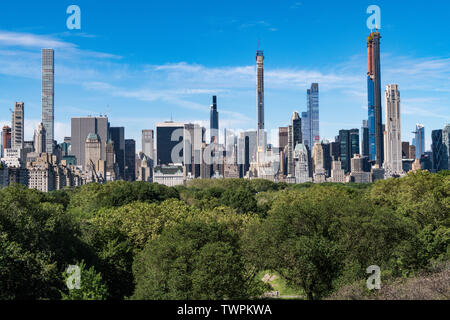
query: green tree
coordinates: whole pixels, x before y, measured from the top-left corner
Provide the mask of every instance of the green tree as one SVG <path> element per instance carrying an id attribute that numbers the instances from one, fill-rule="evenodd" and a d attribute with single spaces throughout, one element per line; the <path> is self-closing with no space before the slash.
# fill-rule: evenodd
<path id="1" fill-rule="evenodd" d="M 253 278 L 247 278 L 239 245 L 239 235 L 229 230 L 226 226 L 216 223 L 207 224 L 202 221 L 181 222 L 164 230 L 160 237 L 149 242 L 148 246 L 137 257 L 134 263 L 134 273 L 136 281 L 136 288 L 133 299 L 228 299 L 247 298 L 260 293 L 260 284 Z"/>

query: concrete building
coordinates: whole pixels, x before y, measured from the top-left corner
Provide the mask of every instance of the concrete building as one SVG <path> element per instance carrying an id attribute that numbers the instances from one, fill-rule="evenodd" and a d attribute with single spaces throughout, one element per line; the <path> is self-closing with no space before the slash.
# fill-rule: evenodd
<path id="1" fill-rule="evenodd" d="M 46 135 L 46 152 L 50 154 L 54 153 L 53 152 L 54 134 L 54 49 L 42 49 L 42 122 L 45 129 Z"/>
<path id="2" fill-rule="evenodd" d="M 173 164 L 170 165 L 155 166 L 153 175 L 154 179 L 153 181 L 156 183 L 162 184 L 170 187 L 178 185 L 182 185 L 184 183 L 184 179 L 183 164 Z"/>
<path id="3" fill-rule="evenodd" d="M 11 139 L 12 141 L 11 133 L 11 129 L 9 126 L 5 126 L 2 128 L 1 139 L 0 158 L 3 157 L 4 151 L 4 149 L 10 149 L 11 147 Z"/>
<path id="4" fill-rule="evenodd" d="M 309 174 L 309 156 L 307 148 L 304 144 L 297 144 L 294 150 L 294 154 L 295 176 L 295 183 L 303 183 L 308 182 L 310 181 Z"/>
<path id="5" fill-rule="evenodd" d="M 23 149 L 16 149 L 12 148 L 10 149 L 5 149 L 3 158 L 1 158 L 1 160 L 7 167 L 12 168 L 20 168 L 24 167 L 23 154 L 22 155 Z"/>
<path id="6" fill-rule="evenodd" d="M 346 181 L 345 171 L 342 169 L 342 165 L 340 160 L 334 160 L 333 162 L 332 160 L 332 165 L 330 181 L 336 183 L 345 183 Z"/>
<path id="7" fill-rule="evenodd" d="M 400 93 L 396 84 L 391 84 L 386 87 L 385 98 L 385 123 L 384 146 L 384 166 L 386 174 L 389 177 L 403 174 L 402 161 L 402 151 L 401 128 L 401 124 Z"/>
<path id="8" fill-rule="evenodd" d="M 85 143 L 85 167 L 87 171 L 99 171 L 99 166 L 98 164 L 101 159 L 101 146 L 102 142 L 99 135 L 94 133 L 90 133 L 87 137 Z"/>
<path id="9" fill-rule="evenodd" d="M 142 130 L 142 151 L 145 155 L 148 158 L 154 160 L 154 130 Z"/>
<path id="10" fill-rule="evenodd" d="M 46 152 L 46 132 L 43 123 L 40 123 L 35 131 L 34 136 L 34 151 L 38 154 Z"/>
<path id="11" fill-rule="evenodd" d="M 11 148 L 16 149 L 23 149 L 24 139 L 24 102 L 16 102 L 12 116 L 11 144 Z"/>

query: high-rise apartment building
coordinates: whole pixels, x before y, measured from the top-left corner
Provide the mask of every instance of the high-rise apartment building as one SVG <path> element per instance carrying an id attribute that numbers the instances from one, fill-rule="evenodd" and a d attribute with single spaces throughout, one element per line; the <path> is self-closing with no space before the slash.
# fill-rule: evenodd
<path id="1" fill-rule="evenodd" d="M 135 181 L 136 179 L 136 144 L 135 140 L 131 139 L 126 139 L 125 142 L 125 180 L 130 181 Z"/>
<path id="2" fill-rule="evenodd" d="M 415 136 L 413 139 L 413 145 L 415 146 L 416 150 L 416 159 L 420 159 L 421 157 L 425 152 L 425 127 L 421 124 L 417 124 L 414 132 Z"/>
<path id="3" fill-rule="evenodd" d="M 380 56 L 380 42 L 381 36 L 379 32 L 372 32 L 367 39 L 368 57 L 368 70 L 367 75 L 368 97 L 368 115 L 369 137 L 369 154 L 370 160 L 374 161 L 380 168 L 384 161 L 382 118 L 381 101 L 381 79 Z"/>
<path id="4" fill-rule="evenodd" d="M 309 147 L 310 145 L 310 122 L 308 112 L 303 112 L 301 113 L 302 125 L 302 142 L 305 146 Z"/>
<path id="5" fill-rule="evenodd" d="M 142 130 L 142 151 L 147 157 L 148 158 L 154 160 L 154 130 Z"/>
<path id="6" fill-rule="evenodd" d="M 77 165 L 79 165 L 86 169 L 86 156 L 85 152 L 86 150 L 85 146 L 86 140 L 89 134 L 97 134 L 99 137 L 101 142 L 100 147 L 100 160 L 106 160 L 106 143 L 109 139 L 108 132 L 109 134 L 109 123 L 107 117 L 82 117 L 80 118 L 71 118 L 71 155 L 76 156 Z"/>
<path id="7" fill-rule="evenodd" d="M 257 50 L 256 54 L 257 72 L 256 77 L 257 75 L 257 148 L 260 149 L 265 148 L 264 141 L 264 131 L 265 127 L 264 116 L 264 54 L 262 50 Z M 257 150 L 260 152 L 265 150 Z"/>
<path id="8" fill-rule="evenodd" d="M 307 105 L 308 109 L 309 129 L 310 131 L 308 139 L 313 147 L 316 142 L 320 142 L 319 119 L 319 83 L 312 83 L 311 88 L 307 90 Z"/>
<path id="9" fill-rule="evenodd" d="M 11 148 L 16 149 L 22 149 L 24 144 L 24 102 L 16 102 L 15 105 L 14 110 L 12 114 L 12 119 L 11 142 Z"/>
<path id="10" fill-rule="evenodd" d="M 213 99 L 212 104 L 210 108 L 210 138 L 211 143 L 219 143 L 219 116 L 217 108 L 217 97 L 213 95 Z"/>
<path id="11" fill-rule="evenodd" d="M 34 150 L 37 154 L 46 153 L 46 132 L 42 122 L 40 123 L 35 131 L 33 140 L 34 142 Z"/>
<path id="12" fill-rule="evenodd" d="M 101 147 L 102 141 L 98 134 L 94 133 L 89 133 L 85 141 L 85 159 L 84 161 L 86 170 L 99 171 L 99 162 L 101 159 Z"/>
<path id="13" fill-rule="evenodd" d="M 363 120 L 363 123 L 361 129 L 361 153 L 364 157 L 365 156 L 369 157 L 369 131 L 368 120 Z"/>
<path id="14" fill-rule="evenodd" d="M 295 175 L 295 179 L 296 183 L 304 183 L 309 181 L 309 153 L 305 145 L 300 143 L 298 144 L 297 144 L 294 150 L 294 157 Z"/>
<path id="15" fill-rule="evenodd" d="M 278 142 L 280 150 L 284 150 L 284 149 L 288 144 L 288 140 L 289 128 L 287 127 L 279 127 L 278 134 Z"/>
<path id="16" fill-rule="evenodd" d="M 2 128 L 2 132 L 1 143 L 2 143 L 0 153 L 0 158 L 3 157 L 4 153 L 4 149 L 10 149 L 11 147 L 11 139 L 12 141 L 11 133 L 11 129 L 9 126 L 5 126 Z"/>
<path id="17" fill-rule="evenodd" d="M 42 122 L 44 126 L 46 133 L 46 151 L 49 155 L 53 153 L 54 129 L 54 49 L 42 49 Z"/>
<path id="18" fill-rule="evenodd" d="M 385 156 L 384 163 L 385 172 L 388 176 L 401 174 L 403 172 L 402 163 L 402 153 L 401 130 L 400 100 L 400 93 L 396 84 L 391 84 L 386 87 L 385 96 L 385 134 L 384 149 L 385 147 L 384 156 Z"/>
<path id="19" fill-rule="evenodd" d="M 118 177 L 115 179 L 125 179 L 125 127 L 109 127 L 109 139 L 113 141 L 114 145 L 115 160 L 117 164 L 118 168 Z"/>
<path id="20" fill-rule="evenodd" d="M 359 129 L 352 129 L 350 130 L 339 130 L 340 153 L 340 157 L 342 168 L 347 173 L 351 171 L 351 159 L 355 154 L 359 154 Z"/>
<path id="21" fill-rule="evenodd" d="M 296 145 L 302 143 L 302 121 L 298 113 L 299 112 L 294 112 L 291 119 L 291 124 L 288 128 L 288 174 L 294 175 L 295 168 L 294 161 L 294 155 L 293 155 Z"/>

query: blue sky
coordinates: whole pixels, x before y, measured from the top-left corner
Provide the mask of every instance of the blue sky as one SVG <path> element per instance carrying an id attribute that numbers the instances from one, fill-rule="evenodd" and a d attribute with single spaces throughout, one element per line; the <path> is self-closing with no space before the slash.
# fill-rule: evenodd
<path id="1" fill-rule="evenodd" d="M 363 119 L 367 118 L 366 85 L 367 53 L 365 40 L 368 34 L 366 8 L 373 3 L 381 7 L 382 61 L 382 85 L 398 83 L 402 99 L 402 140 L 411 141 L 413 128 L 418 121 L 426 126 L 427 150 L 431 142 L 431 130 L 444 127 L 450 120 L 450 42 L 448 38 L 450 5 L 448 1 L 326 1 L 322 0 L 266 1 L 147 1 L 137 0 L 119 1 L 89 0 L 2 2 L 0 6 L 0 126 L 10 121 L 9 109 L 17 101 L 25 101 L 26 138 L 30 139 L 41 117 L 40 48 L 47 47 L 55 48 L 55 132 L 58 140 L 70 135 L 70 117 L 108 114 L 112 126 L 126 126 L 126 138 L 135 138 L 140 150 L 140 130 L 154 127 L 155 122 L 167 120 L 199 122 L 207 127 L 212 94 L 217 94 L 221 128 L 250 129 L 256 127 L 255 53 L 259 39 L 265 54 L 265 113 L 267 130 L 287 125 L 293 111 L 306 111 L 306 90 L 312 82 L 320 82 L 320 132 L 322 137 L 333 140 L 341 128 L 360 128 Z M 81 8 L 81 30 L 68 30 L 66 8 L 74 3 Z"/>

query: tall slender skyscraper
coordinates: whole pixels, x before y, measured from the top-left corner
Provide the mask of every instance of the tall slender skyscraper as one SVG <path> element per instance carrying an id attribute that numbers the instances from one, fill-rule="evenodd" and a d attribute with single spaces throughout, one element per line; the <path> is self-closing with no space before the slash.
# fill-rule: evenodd
<path id="1" fill-rule="evenodd" d="M 302 120 L 302 136 L 303 144 L 308 147 L 310 146 L 310 122 L 308 112 L 302 112 L 301 116 Z"/>
<path id="2" fill-rule="evenodd" d="M 319 87 L 318 83 L 312 83 L 311 88 L 307 90 L 307 101 L 309 120 L 310 123 L 309 128 L 310 132 L 309 139 L 312 147 L 316 142 L 320 142 L 319 119 Z"/>
<path id="3" fill-rule="evenodd" d="M 11 148 L 16 149 L 22 149 L 24 145 L 24 102 L 16 102 L 15 105 L 14 110 L 12 114 L 12 119 L 11 142 Z"/>
<path id="4" fill-rule="evenodd" d="M 381 80 L 380 57 L 380 41 L 381 37 L 379 32 L 372 32 L 367 39 L 368 57 L 368 70 L 367 74 L 368 76 L 367 80 L 368 92 L 368 109 L 369 143 L 369 154 L 370 160 L 374 161 L 380 168 L 382 165 L 384 160 L 382 119 L 381 100 Z"/>
<path id="5" fill-rule="evenodd" d="M 257 70 L 257 143 L 258 149 L 262 149 L 264 146 L 264 130 L 265 126 L 264 121 L 264 54 L 262 50 L 257 50 L 256 54 Z M 259 153 L 264 150 L 258 150 Z"/>
<path id="6" fill-rule="evenodd" d="M 46 134 L 46 153 L 53 154 L 54 129 L 54 49 L 42 49 L 42 121 Z M 87 139 L 84 136 L 83 139 Z"/>
<path id="7" fill-rule="evenodd" d="M 396 84 L 386 86 L 385 97 L 385 127 L 386 131 L 384 136 L 385 140 L 384 143 L 385 153 L 384 151 L 385 157 L 384 166 L 386 174 L 391 175 L 398 175 L 403 172 L 402 165 L 402 146 L 401 135 L 400 100 L 400 93 Z"/>
<path id="8" fill-rule="evenodd" d="M 425 154 L 425 127 L 421 124 L 417 124 L 414 132 L 415 136 L 413 140 L 413 145 L 415 146 L 416 150 L 416 159 L 420 159 L 423 154 Z"/>
<path id="9" fill-rule="evenodd" d="M 219 121 L 218 117 L 219 117 L 217 109 L 217 97 L 213 95 L 213 101 L 211 106 L 210 115 L 210 131 L 211 143 L 216 142 L 214 143 L 219 143 Z"/>
<path id="10" fill-rule="evenodd" d="M 370 157 L 369 156 L 369 133 L 368 120 L 363 120 L 363 123 L 361 129 L 361 152 L 362 156 Z"/>

